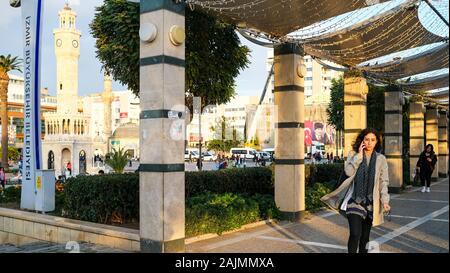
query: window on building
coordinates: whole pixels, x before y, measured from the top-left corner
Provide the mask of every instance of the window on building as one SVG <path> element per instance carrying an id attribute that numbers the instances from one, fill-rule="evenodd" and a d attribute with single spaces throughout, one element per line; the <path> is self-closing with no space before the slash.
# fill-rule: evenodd
<path id="1" fill-rule="evenodd" d="M 62 90 L 62 84 L 60 82 L 60 90 Z"/>
<path id="2" fill-rule="evenodd" d="M 312 67 L 308 67 L 307 70 L 309 72 L 313 71 L 313 68 Z"/>
<path id="3" fill-rule="evenodd" d="M 310 81 L 312 81 L 313 78 L 311 77 L 305 77 L 305 80 Z"/>

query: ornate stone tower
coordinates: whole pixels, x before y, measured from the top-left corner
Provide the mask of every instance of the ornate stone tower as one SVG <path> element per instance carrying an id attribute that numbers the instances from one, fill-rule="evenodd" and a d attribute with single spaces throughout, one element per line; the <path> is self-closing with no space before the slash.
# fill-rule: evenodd
<path id="1" fill-rule="evenodd" d="M 95 172 L 91 163 L 94 145 L 100 146 L 104 143 L 96 143 L 93 139 L 90 130 L 90 116 L 85 113 L 82 105 L 79 105 L 78 90 L 78 62 L 80 54 L 80 41 L 81 33 L 76 28 L 76 13 L 66 4 L 64 8 L 59 12 L 59 28 L 54 30 L 55 47 L 55 51 L 57 66 L 56 89 L 57 99 L 57 113 L 49 112 L 44 113 L 46 133 L 43 143 L 43 150 L 44 162 L 47 161 L 47 168 L 54 169 L 56 175 L 67 174 L 67 164 L 70 162 L 72 166 L 72 175 L 89 172 Z"/>
<path id="2" fill-rule="evenodd" d="M 64 8 L 59 13 L 59 28 L 54 30 L 55 46 L 55 51 L 57 63 L 57 80 L 56 84 L 57 96 L 57 112 L 63 114 L 76 114 L 78 111 L 77 103 L 78 97 L 78 61 L 80 54 L 80 42 L 81 32 L 76 29 L 76 13 L 66 4 Z"/>

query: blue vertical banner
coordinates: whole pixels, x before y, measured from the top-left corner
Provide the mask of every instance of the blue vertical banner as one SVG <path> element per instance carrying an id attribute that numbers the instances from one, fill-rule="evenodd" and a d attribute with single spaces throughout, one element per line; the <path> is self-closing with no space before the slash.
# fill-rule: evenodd
<path id="1" fill-rule="evenodd" d="M 43 0 L 22 0 L 21 3 L 23 35 L 24 53 L 23 57 L 24 63 L 23 71 L 24 75 L 24 132 L 23 161 L 21 207 L 23 209 L 35 210 L 36 182 L 36 171 L 42 168 L 41 132 L 40 95 L 41 60 L 40 58 L 41 48 L 42 26 Z"/>

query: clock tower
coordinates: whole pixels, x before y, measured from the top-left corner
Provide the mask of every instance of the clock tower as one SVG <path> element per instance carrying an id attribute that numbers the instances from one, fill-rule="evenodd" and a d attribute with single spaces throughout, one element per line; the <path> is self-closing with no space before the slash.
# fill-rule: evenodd
<path id="1" fill-rule="evenodd" d="M 80 42 L 81 32 L 76 29 L 76 14 L 66 3 L 65 7 L 59 12 L 59 27 L 53 31 L 55 43 L 55 51 L 57 66 L 56 65 L 57 77 L 56 83 L 57 97 L 57 112 L 64 114 L 76 114 L 78 111 L 78 62 L 80 54 Z"/>

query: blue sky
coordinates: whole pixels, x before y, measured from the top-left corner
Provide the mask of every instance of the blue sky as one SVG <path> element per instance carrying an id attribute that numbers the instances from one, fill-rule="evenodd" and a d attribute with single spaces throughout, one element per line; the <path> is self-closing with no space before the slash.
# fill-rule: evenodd
<path id="1" fill-rule="evenodd" d="M 95 7 L 102 4 L 104 0 L 73 0 L 69 2 L 77 14 L 77 28 L 81 31 L 82 35 L 80 43 L 81 56 L 79 62 L 79 96 L 101 91 L 103 88 L 103 76 L 101 70 L 101 65 L 95 56 L 95 40 L 90 34 L 89 25 L 93 18 L 95 13 Z M 43 29 L 42 38 L 42 71 L 41 86 L 49 88 L 50 94 L 55 95 L 56 81 L 56 59 L 54 54 L 53 29 L 57 28 L 58 24 L 58 11 L 64 7 L 65 0 L 45 0 Z M 8 0 L 2 0 L 0 3 L 0 36 L 2 40 L 0 43 L 0 55 L 4 55 L 23 56 L 22 50 L 21 15 L 20 8 L 10 8 Z M 265 62 L 267 54 L 267 49 L 263 47 L 252 44 L 244 39 L 241 40 L 251 49 L 251 64 L 236 80 L 237 85 L 236 90 L 239 95 L 260 95 L 267 75 Z M 123 90 L 127 88 L 117 82 L 113 82 L 113 90 Z M 21 74 L 16 72 L 14 74 Z"/>

